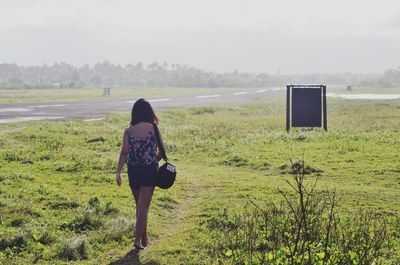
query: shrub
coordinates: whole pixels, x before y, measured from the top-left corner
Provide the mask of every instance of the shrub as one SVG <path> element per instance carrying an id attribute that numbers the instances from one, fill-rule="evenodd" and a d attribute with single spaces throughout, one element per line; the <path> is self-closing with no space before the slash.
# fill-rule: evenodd
<path id="1" fill-rule="evenodd" d="M 111 202 L 107 202 L 103 208 L 98 197 L 91 197 L 88 202 L 86 207 L 82 213 L 77 215 L 72 221 L 68 223 L 61 226 L 61 230 L 67 228 L 74 231 L 79 232 L 98 229 L 103 226 L 103 221 L 107 215 L 111 215 L 118 212 L 117 208 L 113 208 Z"/>
<path id="2" fill-rule="evenodd" d="M 318 176 L 318 174 L 323 172 L 323 170 L 316 168 L 313 167 L 309 165 L 305 165 L 301 163 L 303 163 L 301 159 L 300 161 L 296 161 L 291 163 L 291 165 L 284 164 L 279 167 L 278 169 L 281 174 L 297 174 L 301 172 L 303 174 L 308 175 L 312 173 L 317 173 Z"/>
<path id="3" fill-rule="evenodd" d="M 20 227 L 24 225 L 26 221 L 24 218 L 16 218 L 18 219 L 13 219 L 10 223 L 11 226 L 14 227 Z"/>
<path id="4" fill-rule="evenodd" d="M 80 206 L 79 204 L 73 201 L 61 201 L 59 202 L 54 202 L 49 205 L 50 208 L 55 210 L 68 209 L 72 209 L 76 208 Z"/>
<path id="5" fill-rule="evenodd" d="M 87 259 L 89 255 L 89 243 L 86 237 L 82 236 L 83 237 L 79 237 L 67 240 L 61 244 L 61 245 L 58 251 L 58 255 L 57 256 L 62 259 L 69 260 L 76 260 Z"/>
<path id="6" fill-rule="evenodd" d="M 102 222 L 99 216 L 93 213 L 86 212 L 84 213 L 79 215 L 74 218 L 69 224 L 62 226 L 62 228 L 67 228 L 74 231 L 79 232 L 90 230 L 95 230 L 101 227 L 102 223 Z"/>
<path id="7" fill-rule="evenodd" d="M 104 210 L 103 214 L 104 212 L 104 215 L 110 215 L 115 214 L 119 212 L 118 209 L 113 207 L 111 202 L 109 201 L 108 201 L 105 206 Z"/>
<path id="8" fill-rule="evenodd" d="M 248 164 L 248 160 L 242 157 L 237 155 L 232 155 L 234 156 L 229 156 L 224 159 L 223 162 L 224 165 L 231 166 L 239 167 L 244 166 Z"/>
<path id="9" fill-rule="evenodd" d="M 19 155 L 12 151 L 7 151 L 3 153 L 3 159 L 6 161 L 10 162 L 15 161 L 19 161 L 23 160 L 23 158 L 19 156 Z"/>
<path id="10" fill-rule="evenodd" d="M 0 237 L 0 251 L 2 251 L 7 249 L 11 249 L 14 253 L 18 253 L 24 250 L 29 240 L 30 236 L 31 235 L 24 231 L 20 231 L 15 234 L 1 234 Z"/>
<path id="11" fill-rule="evenodd" d="M 33 236 L 36 241 L 44 245 L 48 245 L 54 242 L 55 242 L 56 238 L 54 234 L 51 232 L 47 230 L 43 230 L 38 234 L 34 234 Z"/>
<path id="12" fill-rule="evenodd" d="M 58 166 L 55 170 L 59 172 L 76 172 L 80 171 L 83 167 L 83 165 L 79 162 L 74 162 L 76 163 L 63 164 Z"/>
<path id="13" fill-rule="evenodd" d="M 40 185 L 38 189 L 37 190 L 38 193 L 43 196 L 49 195 L 50 193 L 48 190 L 46 185 Z"/>
<path id="14" fill-rule="evenodd" d="M 86 212 L 94 212 L 98 213 L 100 210 L 100 202 L 98 198 L 96 197 L 91 197 L 89 200 L 88 204 L 86 208 Z"/>
<path id="15" fill-rule="evenodd" d="M 279 203 L 270 203 L 264 206 L 260 206 L 252 202 L 252 208 L 241 214 L 230 214 L 226 209 L 219 216 L 210 218 L 206 223 L 206 227 L 211 231 L 210 256 L 222 264 L 369 264 L 380 263 L 385 259 L 390 258 L 390 254 L 386 251 L 389 247 L 391 234 L 387 226 L 387 219 L 361 210 L 352 217 L 341 216 L 338 211 L 338 204 L 340 200 L 335 191 L 317 192 L 315 188 L 318 181 L 307 185 L 305 181 L 306 169 L 303 160 L 291 164 L 292 181 L 287 180 L 287 184 L 291 187 L 292 192 L 279 191 L 283 200 Z"/>
<path id="16" fill-rule="evenodd" d="M 113 240 L 118 241 L 122 240 L 125 236 L 129 235 L 133 236 L 134 230 L 134 223 L 124 216 L 118 216 L 117 218 L 113 219 L 110 221 L 105 225 L 106 229 L 104 235 L 104 240 L 106 241 Z"/>
<path id="17" fill-rule="evenodd" d="M 215 113 L 215 109 L 210 107 L 199 107 L 195 108 L 191 108 L 193 109 L 191 111 L 192 115 L 199 115 L 209 113 L 209 114 L 213 114 Z"/>
<path id="18" fill-rule="evenodd" d="M 97 138 L 93 138 L 86 140 L 86 143 L 92 143 L 101 142 L 105 142 L 106 140 L 105 138 L 101 137 L 95 137 Z"/>

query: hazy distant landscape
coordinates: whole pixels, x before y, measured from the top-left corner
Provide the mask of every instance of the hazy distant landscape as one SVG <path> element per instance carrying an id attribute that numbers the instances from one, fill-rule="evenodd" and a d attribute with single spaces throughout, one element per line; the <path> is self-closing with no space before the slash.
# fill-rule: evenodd
<path id="1" fill-rule="evenodd" d="M 261 73 L 249 73 L 236 71 L 221 73 L 206 71 L 188 65 L 161 63 L 156 62 L 146 65 L 140 62 L 135 64 L 120 65 L 105 61 L 91 66 L 87 64 L 78 67 L 63 62 L 39 66 L 20 66 L 16 64 L 0 63 L 0 89 L 27 89 L 50 88 L 77 88 L 110 87 L 173 87 L 194 88 L 205 87 L 226 87 L 239 88 L 281 86 L 293 83 L 301 83 L 337 85 L 360 87 L 383 87 L 387 88 L 400 87 L 400 68 L 390 69 L 383 73 L 371 74 L 354 74 L 350 72 L 336 73 L 323 73 L 292 75 Z"/>

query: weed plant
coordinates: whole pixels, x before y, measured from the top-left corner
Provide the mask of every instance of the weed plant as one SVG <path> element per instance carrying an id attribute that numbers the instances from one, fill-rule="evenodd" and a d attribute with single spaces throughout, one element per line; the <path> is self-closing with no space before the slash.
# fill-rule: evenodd
<path id="1" fill-rule="evenodd" d="M 286 181 L 291 188 L 291 192 L 279 190 L 282 198 L 281 202 L 274 202 L 261 206 L 252 202 L 253 209 L 249 209 L 242 214 L 230 214 L 226 209 L 218 216 L 209 219 L 205 224 L 212 233 L 209 248 L 211 257 L 220 264 L 362 264 L 383 264 L 393 262 L 393 253 L 388 252 L 392 243 L 399 242 L 399 238 L 388 227 L 389 219 L 361 209 L 354 216 L 344 216 L 339 213 L 339 206 L 340 198 L 335 191 L 325 190 L 321 192 L 316 191 L 317 179 L 310 186 L 305 183 L 307 168 L 304 164 L 304 159 L 291 164 L 291 180 Z M 397 223 L 399 219 L 397 215 L 395 219 Z"/>

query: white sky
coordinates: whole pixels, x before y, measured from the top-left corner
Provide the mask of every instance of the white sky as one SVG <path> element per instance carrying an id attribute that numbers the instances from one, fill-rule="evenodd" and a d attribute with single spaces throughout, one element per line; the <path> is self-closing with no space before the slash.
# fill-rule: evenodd
<path id="1" fill-rule="evenodd" d="M 27 65 L 51 64 L 57 61 L 63 61 L 77 65 L 87 63 L 91 64 L 108 59 L 112 62 L 121 64 L 143 62 L 147 64 L 154 61 L 187 64 L 210 70 L 221 72 L 237 70 L 242 71 L 276 73 L 279 66 L 282 73 L 338 72 L 351 71 L 356 73 L 367 72 L 382 72 L 388 68 L 400 66 L 400 2 L 393 0 L 291 0 L 270 1 L 252 0 L 141 0 L 0 0 L 0 63 L 5 62 Z"/>

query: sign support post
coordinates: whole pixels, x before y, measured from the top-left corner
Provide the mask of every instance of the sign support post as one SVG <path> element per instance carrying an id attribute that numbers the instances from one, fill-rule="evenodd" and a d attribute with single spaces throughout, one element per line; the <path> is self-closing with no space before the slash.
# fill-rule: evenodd
<path id="1" fill-rule="evenodd" d="M 326 133 L 327 131 L 327 109 L 326 92 L 326 85 L 324 85 L 322 86 L 323 92 L 323 127 L 325 131 Z"/>
<path id="2" fill-rule="evenodd" d="M 289 85 L 287 85 L 287 96 L 286 100 L 287 98 L 286 107 L 287 105 L 286 112 L 286 129 L 288 133 L 290 130 L 290 104 L 291 90 L 291 86 Z"/>

